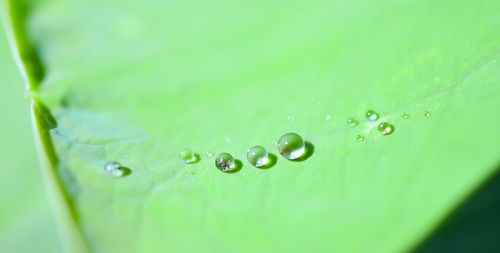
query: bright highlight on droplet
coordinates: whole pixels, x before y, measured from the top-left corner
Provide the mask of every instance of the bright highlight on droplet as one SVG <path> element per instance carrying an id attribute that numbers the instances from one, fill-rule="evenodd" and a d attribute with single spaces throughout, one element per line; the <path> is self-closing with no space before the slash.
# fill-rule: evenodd
<path id="1" fill-rule="evenodd" d="M 392 124 L 385 122 L 380 122 L 382 123 L 378 124 L 377 128 L 380 134 L 381 133 L 383 135 L 388 135 L 394 132 L 395 128 Z"/>
<path id="2" fill-rule="evenodd" d="M 365 139 L 365 137 L 361 135 L 357 135 L 356 138 L 357 141 L 359 142 L 363 142 Z"/>
<path id="3" fill-rule="evenodd" d="M 348 126 L 352 127 L 356 127 L 358 125 L 358 121 L 356 119 L 352 118 L 348 118 L 347 121 Z"/>
<path id="4" fill-rule="evenodd" d="M 215 160 L 215 164 L 218 169 L 224 172 L 228 172 L 232 170 L 235 166 L 235 162 L 233 157 L 231 154 L 227 153 L 222 153 L 218 155 Z"/>
<path id="5" fill-rule="evenodd" d="M 269 161 L 268 153 L 264 147 L 260 146 L 254 146 L 249 149 L 247 153 L 247 159 L 249 163 L 258 168 L 265 166 Z"/>
<path id="6" fill-rule="evenodd" d="M 372 110 L 368 110 L 365 114 L 366 118 L 370 121 L 376 121 L 379 117 L 379 116 L 376 112 Z"/>
<path id="7" fill-rule="evenodd" d="M 185 162 L 183 163 L 189 164 L 194 163 L 198 161 L 198 157 L 197 156 L 191 149 L 187 148 L 184 148 L 186 149 L 182 149 L 179 153 L 179 157 Z"/>
<path id="8" fill-rule="evenodd" d="M 324 116 L 326 117 L 324 117 L 326 121 L 328 121 L 332 119 L 332 115 L 328 114 L 326 115 Z"/>
<path id="9" fill-rule="evenodd" d="M 301 136 L 295 133 L 288 133 L 280 137 L 277 146 L 280 154 L 285 158 L 289 160 L 294 160 L 299 158 L 303 156 L 305 152 L 305 145 L 304 141 Z"/>

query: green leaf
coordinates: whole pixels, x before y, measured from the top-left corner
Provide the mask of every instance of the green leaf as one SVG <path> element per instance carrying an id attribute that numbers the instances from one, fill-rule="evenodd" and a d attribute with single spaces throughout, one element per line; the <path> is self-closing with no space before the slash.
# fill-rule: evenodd
<path id="1" fill-rule="evenodd" d="M 0 135 L 0 162 L 1 166 L 0 187 L 0 252 L 16 252 L 20 253 L 39 252 L 62 252 L 55 226 L 54 220 L 50 212 L 49 204 L 42 185 L 39 167 L 36 162 L 36 157 L 32 139 L 28 114 L 27 100 L 23 100 L 22 80 L 16 72 L 14 63 L 11 59 L 3 29 L 0 26 L 0 75 L 1 79 L 0 92 L 1 96 L 0 103 L 0 112 L 2 120 Z"/>
<path id="2" fill-rule="evenodd" d="M 41 150 L 46 156 L 45 168 L 54 194 L 59 200 L 57 210 L 73 250 L 100 252 L 305 252 L 398 252 L 410 250 L 434 230 L 440 221 L 494 172 L 499 161 L 500 139 L 497 114 L 500 93 L 498 64 L 500 43 L 498 1 L 288 1 L 105 1 L 52 1 L 7 1 L 10 32 L 35 102 L 34 115 Z M 314 154 L 303 162 L 290 162 L 280 157 L 276 165 L 266 170 L 255 169 L 245 161 L 246 149 L 260 144 L 279 157 L 272 142 L 290 130 L 299 133 L 314 146 Z M 243 162 L 243 168 L 237 173 L 228 174 L 218 171 L 204 152 L 228 152 Z M 373 109 L 386 121 L 396 126 L 393 134 L 382 137 L 377 130 L 377 122 L 368 122 L 363 116 L 368 109 Z M 114 179 L 102 169 L 108 161 L 117 161 L 131 169 L 131 175 Z M 202 159 L 197 163 L 186 166 L 178 156 L 178 151 L 186 147 L 198 152 Z M 346 119 L 354 116 L 360 123 L 356 128 L 347 127 Z M 355 141 L 356 134 L 365 136 L 364 142 Z"/>

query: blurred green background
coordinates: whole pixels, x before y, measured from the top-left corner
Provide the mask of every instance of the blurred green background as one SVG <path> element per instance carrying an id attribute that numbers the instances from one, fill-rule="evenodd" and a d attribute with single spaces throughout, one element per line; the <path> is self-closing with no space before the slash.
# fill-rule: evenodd
<path id="1" fill-rule="evenodd" d="M 0 252 L 4 253 L 15 252 L 38 252 L 62 252 L 54 220 L 50 211 L 49 203 L 44 189 L 34 147 L 30 121 L 28 99 L 24 97 L 24 85 L 19 73 L 11 56 L 3 26 L 0 26 L 0 112 L 1 116 L 0 134 Z"/>

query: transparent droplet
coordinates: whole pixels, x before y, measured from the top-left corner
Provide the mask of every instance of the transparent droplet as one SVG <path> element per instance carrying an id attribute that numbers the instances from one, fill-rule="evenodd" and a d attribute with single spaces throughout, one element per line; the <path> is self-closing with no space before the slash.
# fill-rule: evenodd
<path id="1" fill-rule="evenodd" d="M 352 118 L 348 118 L 347 121 L 348 126 L 353 127 L 354 127 L 358 125 L 358 121 L 356 119 Z"/>
<path id="2" fill-rule="evenodd" d="M 291 122 L 295 122 L 295 117 L 291 115 L 290 114 L 287 118 L 287 120 Z"/>
<path id="3" fill-rule="evenodd" d="M 361 135 L 357 135 L 356 138 L 357 141 L 359 142 L 363 142 L 365 139 L 365 137 Z"/>
<path id="4" fill-rule="evenodd" d="M 370 121 L 376 121 L 379 117 L 379 116 L 376 112 L 372 110 L 368 110 L 365 114 L 366 118 Z"/>
<path id="5" fill-rule="evenodd" d="M 106 170 L 104 171 L 110 172 L 114 170 L 120 169 L 121 167 L 120 163 L 119 163 L 115 161 L 111 161 L 111 162 L 106 163 L 104 169 Z"/>
<path id="6" fill-rule="evenodd" d="M 273 146 L 277 146 L 278 142 L 275 140 L 272 141 Z"/>
<path id="7" fill-rule="evenodd" d="M 121 164 L 115 161 L 111 161 L 111 162 L 106 163 L 104 167 L 104 170 L 109 173 L 113 176 L 115 177 L 119 177 L 123 176 L 125 172 Z"/>
<path id="8" fill-rule="evenodd" d="M 295 133 L 288 133 L 280 137 L 277 146 L 280 154 L 287 159 L 292 160 L 300 158 L 305 152 L 305 145 L 304 141 L 301 136 Z"/>
<path id="9" fill-rule="evenodd" d="M 122 177 L 124 174 L 124 169 L 123 171 L 120 167 L 120 169 L 117 169 L 110 171 L 110 174 L 115 177 Z"/>
<path id="10" fill-rule="evenodd" d="M 229 171 L 235 167 L 235 164 L 234 159 L 232 155 L 228 153 L 222 153 L 218 155 L 215 160 L 215 164 L 218 169 L 224 172 L 228 172 Z"/>
<path id="11" fill-rule="evenodd" d="M 209 159 L 210 158 L 213 156 L 213 153 L 208 151 L 207 150 L 206 155 Z"/>
<path id="12" fill-rule="evenodd" d="M 409 114 L 405 113 L 402 114 L 403 119 L 408 119 L 409 118 Z"/>
<path id="13" fill-rule="evenodd" d="M 428 111 L 424 111 L 424 116 L 426 117 L 430 117 L 431 115 L 432 114 Z"/>
<path id="14" fill-rule="evenodd" d="M 190 149 L 188 148 L 184 148 L 186 149 L 182 149 L 179 153 L 179 157 L 187 164 L 189 164 L 194 163 L 198 161 L 198 158 L 196 154 Z"/>
<path id="15" fill-rule="evenodd" d="M 326 115 L 324 116 L 326 117 L 324 117 L 326 121 L 328 121 L 332 119 L 332 115 L 328 114 Z"/>
<path id="16" fill-rule="evenodd" d="M 385 122 L 381 122 L 377 127 L 379 132 L 383 135 L 388 135 L 394 132 L 395 128 L 392 124 Z"/>
<path id="17" fill-rule="evenodd" d="M 255 146 L 251 148 L 250 148 L 247 153 L 247 158 L 249 162 L 249 163 L 258 168 L 266 165 L 269 161 L 268 153 L 263 146 Z"/>

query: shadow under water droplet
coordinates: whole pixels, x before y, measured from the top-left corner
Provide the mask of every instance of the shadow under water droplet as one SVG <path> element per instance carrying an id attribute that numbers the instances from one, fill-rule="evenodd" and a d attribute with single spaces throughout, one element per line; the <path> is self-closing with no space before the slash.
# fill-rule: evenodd
<path id="1" fill-rule="evenodd" d="M 268 163 L 263 166 L 258 168 L 258 169 L 262 169 L 264 170 L 269 169 L 275 165 L 276 165 L 277 161 L 277 156 L 271 153 L 268 153 Z"/>
<path id="2" fill-rule="evenodd" d="M 242 169 L 243 165 L 242 161 L 238 159 L 235 159 L 234 162 L 234 166 L 231 170 L 227 171 L 224 172 L 226 173 L 230 173 L 228 174 L 236 173 L 240 171 Z"/>
<path id="3" fill-rule="evenodd" d="M 315 148 L 313 144 L 307 141 L 305 141 L 305 145 L 304 154 L 300 157 L 294 160 L 290 160 L 290 161 L 297 162 L 301 162 L 306 160 L 310 158 L 313 154 L 315 150 Z"/>
<path id="4" fill-rule="evenodd" d="M 123 166 L 119 168 L 123 171 L 123 173 L 121 177 L 125 177 L 130 175 L 131 173 L 132 175 L 132 170 L 130 168 Z"/>

